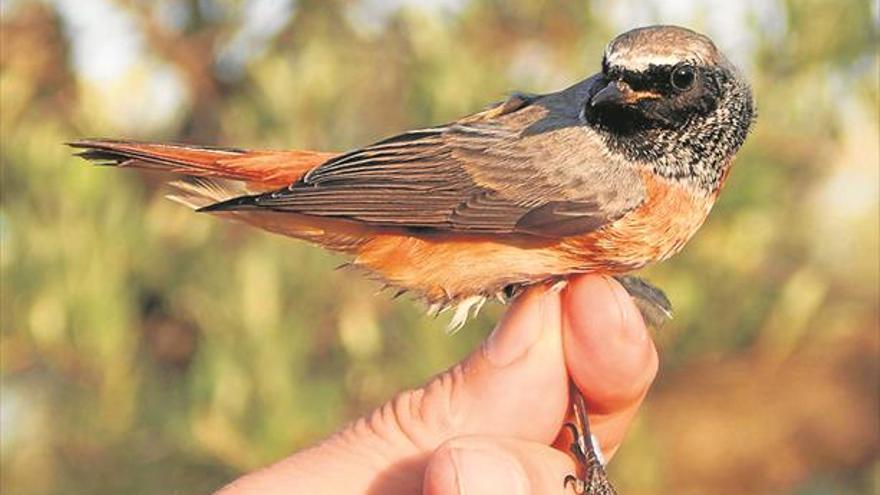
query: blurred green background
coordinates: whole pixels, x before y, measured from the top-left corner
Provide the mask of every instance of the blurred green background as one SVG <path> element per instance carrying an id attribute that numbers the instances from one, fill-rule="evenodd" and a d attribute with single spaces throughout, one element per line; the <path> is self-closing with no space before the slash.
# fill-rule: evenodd
<path id="1" fill-rule="evenodd" d="M 878 6 L 869 0 L 629 1 L 439 0 L 143 0 L 4 0 L 0 5 L 0 161 L 0 267 L 2 271 L 0 450 L 3 494 L 137 494 L 206 493 L 237 476 L 316 441 L 351 419 L 459 360 L 485 336 L 502 310 L 497 304 L 451 338 L 442 332 L 446 318 L 429 319 L 417 302 L 392 299 L 356 274 L 332 269 L 344 260 L 297 242 L 197 214 L 163 199 L 162 176 L 90 167 L 60 144 L 84 136 L 112 136 L 253 147 L 345 150 L 405 129 L 447 121 L 501 99 L 513 89 L 548 93 L 597 71 L 603 45 L 620 31 L 655 21 L 683 24 L 708 33 L 751 78 L 760 116 L 713 215 L 683 254 L 646 274 L 669 293 L 678 315 L 657 337 L 663 362 L 659 378 L 611 470 L 624 494 L 874 494 L 880 475 L 878 424 L 878 228 Z"/>

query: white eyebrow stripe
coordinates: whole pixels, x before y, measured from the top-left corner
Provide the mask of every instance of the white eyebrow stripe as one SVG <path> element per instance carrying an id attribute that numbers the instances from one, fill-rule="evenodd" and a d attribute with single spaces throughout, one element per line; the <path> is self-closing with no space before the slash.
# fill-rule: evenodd
<path id="1" fill-rule="evenodd" d="M 609 65 L 613 67 L 618 67 L 636 71 L 647 70 L 651 65 L 664 66 L 673 66 L 683 61 L 682 57 L 672 56 L 639 56 L 630 58 L 615 54 L 606 58 Z"/>

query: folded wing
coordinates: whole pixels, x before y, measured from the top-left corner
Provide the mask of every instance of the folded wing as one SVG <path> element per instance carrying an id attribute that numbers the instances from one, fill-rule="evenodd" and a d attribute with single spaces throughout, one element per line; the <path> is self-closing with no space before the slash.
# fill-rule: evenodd
<path id="1" fill-rule="evenodd" d="M 267 193 L 239 197 L 203 208 L 207 211 L 263 209 L 324 217 L 336 217 L 375 225 L 418 230 L 442 230 L 466 233 L 496 233 L 559 237 L 592 231 L 618 218 L 641 203 L 645 190 L 636 171 L 606 159 L 599 150 L 597 139 L 573 117 L 557 116 L 550 111 L 554 102 L 534 97 L 527 99 L 519 95 L 493 108 L 447 126 L 411 131 L 331 159 L 308 172 L 292 185 Z"/>

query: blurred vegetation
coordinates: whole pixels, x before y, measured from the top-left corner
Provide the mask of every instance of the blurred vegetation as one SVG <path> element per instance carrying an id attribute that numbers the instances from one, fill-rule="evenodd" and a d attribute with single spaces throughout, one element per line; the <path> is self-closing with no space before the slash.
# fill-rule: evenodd
<path id="1" fill-rule="evenodd" d="M 681 256 L 647 273 L 676 303 L 677 318 L 657 336 L 663 361 L 661 374 L 635 427 L 611 468 L 623 494 L 870 493 L 880 477 L 878 427 L 878 228 L 878 10 L 870 0 L 787 0 L 736 2 L 461 0 L 408 1 L 274 0 L 8 0 L 0 4 L 0 171 L 0 268 L 2 272 L 0 446 L 1 489 L 8 494 L 201 493 L 315 441 L 354 417 L 455 362 L 483 339 L 502 309 L 496 306 L 451 338 L 415 303 L 375 294 L 378 287 L 352 273 L 332 269 L 343 260 L 303 244 L 193 213 L 163 199 L 162 176 L 87 167 L 60 144 L 66 140 L 96 135 L 257 147 L 345 150 L 409 128 L 443 122 L 474 111 L 516 89 L 540 92 L 555 90 L 598 70 L 601 48 L 614 34 L 639 24 L 661 21 L 686 24 L 712 35 L 750 77 L 761 116 L 712 217 Z"/>

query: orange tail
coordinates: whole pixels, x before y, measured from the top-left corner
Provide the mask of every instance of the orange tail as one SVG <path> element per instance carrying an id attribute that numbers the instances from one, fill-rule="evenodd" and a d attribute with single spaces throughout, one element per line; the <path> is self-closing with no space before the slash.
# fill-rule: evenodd
<path id="1" fill-rule="evenodd" d="M 150 169 L 181 174 L 185 178 L 170 183 L 177 191 L 168 197 L 196 210 L 238 196 L 277 189 L 299 180 L 305 173 L 337 155 L 333 153 L 306 151 L 260 151 L 175 144 L 147 143 L 100 139 L 69 142 L 71 147 L 84 149 L 77 155 L 102 165 Z M 331 219 L 268 211 L 211 212 L 218 216 L 239 220 L 269 231 L 313 242 L 336 251 L 351 252 L 371 238 L 372 232 L 365 226 L 339 219 Z"/>
<path id="2" fill-rule="evenodd" d="M 79 156 L 102 165 L 125 166 L 166 171 L 204 179 L 177 182 L 172 184 L 190 195 L 200 191 L 205 198 L 214 201 L 221 201 L 227 194 L 252 193 L 276 189 L 295 182 L 311 169 L 338 154 L 334 153 L 307 151 L 275 151 L 196 146 L 183 144 L 167 144 L 101 139 L 88 139 L 68 143 L 71 147 L 83 149 Z M 179 195 L 173 199 L 184 200 Z M 239 184 L 229 184 L 230 180 Z"/>

